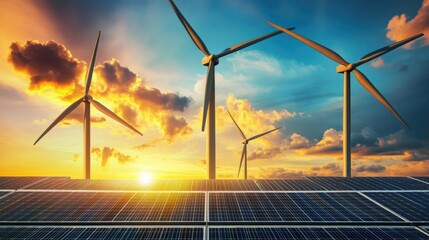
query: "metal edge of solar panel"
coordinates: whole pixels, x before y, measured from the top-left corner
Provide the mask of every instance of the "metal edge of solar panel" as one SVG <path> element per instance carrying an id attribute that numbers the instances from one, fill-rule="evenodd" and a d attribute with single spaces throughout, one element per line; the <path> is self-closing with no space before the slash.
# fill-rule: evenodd
<path id="1" fill-rule="evenodd" d="M 224 226 L 220 227 L 216 226 L 209 226 L 208 235 L 209 233 L 209 239 L 429 239 L 429 234 L 414 227 L 402 227 L 380 226 L 316 226 L 265 226 L 264 227 L 258 226 L 251 227 L 247 226 Z"/>
<path id="2" fill-rule="evenodd" d="M 419 180 L 425 183 L 429 184 L 429 177 L 409 177 L 411 178 Z"/>
<path id="3" fill-rule="evenodd" d="M 13 221 L 20 222 L 88 222 L 92 221 L 97 222 L 112 221 L 125 222 L 129 221 L 144 222 L 204 222 L 205 193 L 189 192 L 179 192 L 175 193 L 165 192 L 99 192 L 95 191 L 91 192 L 63 192 L 53 191 L 51 192 L 16 192 L 3 198 L 0 202 L 0 223 Z"/>
<path id="4" fill-rule="evenodd" d="M 12 226 L 0 226 L 0 239 L 203 239 L 204 235 L 204 228 L 199 226 L 116 226 L 16 226 L 10 225 Z"/>
<path id="5" fill-rule="evenodd" d="M 312 222 L 403 222 L 403 220 L 397 216 L 357 193 L 351 192 L 305 192 L 249 192 L 247 193 L 209 192 L 209 222 Z"/>
<path id="6" fill-rule="evenodd" d="M 367 196 L 371 199 L 403 217 L 408 220 L 414 222 L 425 222 L 429 223 L 429 192 L 365 192 L 361 193 Z"/>

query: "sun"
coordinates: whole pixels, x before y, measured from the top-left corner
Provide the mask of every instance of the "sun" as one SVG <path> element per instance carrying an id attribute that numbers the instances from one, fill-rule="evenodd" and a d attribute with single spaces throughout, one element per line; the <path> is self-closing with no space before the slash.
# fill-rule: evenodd
<path id="1" fill-rule="evenodd" d="M 153 177 L 152 173 L 148 172 L 143 172 L 139 174 L 139 182 L 145 185 L 149 184 L 153 181 Z"/>

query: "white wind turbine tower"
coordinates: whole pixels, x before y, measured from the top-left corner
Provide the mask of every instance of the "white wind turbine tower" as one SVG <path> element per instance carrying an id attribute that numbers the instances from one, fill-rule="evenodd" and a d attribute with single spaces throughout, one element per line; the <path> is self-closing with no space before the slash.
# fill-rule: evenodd
<path id="1" fill-rule="evenodd" d="M 35 142 L 34 145 L 55 126 L 68 115 L 74 110 L 83 102 L 85 105 L 83 124 L 84 133 L 83 134 L 84 156 L 84 171 L 85 179 L 90 179 L 90 103 L 101 112 L 122 124 L 137 133 L 141 135 L 143 134 L 141 133 L 129 124 L 114 113 L 104 106 L 99 102 L 92 98 L 89 94 L 93 70 L 95 62 L 98 45 L 100 37 L 101 31 L 100 31 L 97 38 L 91 60 L 86 75 L 86 84 L 85 89 L 84 96 L 80 98 L 63 111 L 54 121 L 42 134 Z"/>
<path id="2" fill-rule="evenodd" d="M 242 164 L 244 158 L 244 179 L 247 179 L 247 144 L 252 140 L 256 139 L 281 128 L 282 127 L 279 127 L 254 136 L 249 138 L 246 138 L 246 137 L 241 129 L 235 120 L 232 116 L 230 112 L 228 111 L 229 114 L 234 123 L 241 135 L 243 139 L 243 149 L 240 162 L 239 168 L 237 176 L 238 178 L 240 173 Z"/>
<path id="3" fill-rule="evenodd" d="M 215 148 L 215 67 L 219 62 L 219 58 L 235 52 L 281 33 L 281 31 L 277 31 L 255 38 L 228 48 L 216 55 L 209 52 L 209 51 L 201 39 L 179 10 L 172 0 L 169 0 L 171 6 L 194 43 L 205 56 L 202 60 L 202 64 L 208 67 L 206 82 L 204 101 L 202 125 L 202 131 L 205 131 L 206 117 L 208 122 L 207 140 L 206 149 L 206 156 L 208 163 L 208 179 L 216 179 Z M 290 31 L 296 28 L 289 28 Z"/>
<path id="4" fill-rule="evenodd" d="M 344 162 L 343 177 L 351 177 L 351 146 L 350 141 L 351 135 L 350 122 L 351 122 L 350 115 L 350 72 L 353 72 L 356 78 L 361 85 L 390 111 L 408 130 L 410 128 L 407 124 L 391 105 L 374 86 L 363 73 L 356 69 L 356 67 L 383 55 L 424 35 L 421 33 L 379 49 L 372 52 L 364 56 L 358 61 L 354 63 L 349 63 L 346 61 L 338 54 L 332 50 L 317 43 L 289 30 L 275 24 L 267 21 L 267 23 L 302 42 L 336 62 L 340 64 L 335 70 L 339 73 L 344 73 L 343 118 L 343 156 Z"/>

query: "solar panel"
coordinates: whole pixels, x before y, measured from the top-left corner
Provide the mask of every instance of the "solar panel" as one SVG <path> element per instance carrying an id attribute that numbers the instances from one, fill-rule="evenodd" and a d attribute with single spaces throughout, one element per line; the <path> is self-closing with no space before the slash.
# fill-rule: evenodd
<path id="1" fill-rule="evenodd" d="M 256 180 L 257 185 L 259 186 L 261 190 L 266 191 L 301 191 L 299 190 L 308 191 L 314 190 L 318 191 L 326 189 L 316 183 L 304 178 L 302 179 L 290 179 L 280 180 L 282 179 L 274 180 Z"/>
<path id="2" fill-rule="evenodd" d="M 28 185 L 33 184 L 38 181 L 40 181 L 47 177 L 0 177 L 0 189 L 17 189 L 22 188 Z"/>
<path id="3" fill-rule="evenodd" d="M 69 226 L 59 227 L 29 227 L 7 226 L 9 227 L 0 226 L 0 238 L 3 239 L 78 239 L 203 239 L 204 232 L 204 228 L 186 227 L 73 227 Z"/>
<path id="4" fill-rule="evenodd" d="M 0 222 L 16 221 L 57 222 L 64 222 L 113 221 L 204 221 L 204 193 L 158 193 L 154 192 L 146 193 L 134 193 L 122 192 L 118 193 L 98 192 L 18 192 L 3 198 L 0 202 Z"/>
<path id="5" fill-rule="evenodd" d="M 12 191 L 0 191 L 0 198 L 5 195 L 11 192 Z"/>
<path id="6" fill-rule="evenodd" d="M 350 227 L 209 227 L 209 238 L 212 239 L 292 239 L 428 239 L 429 237 L 415 228 L 409 227 L 365 227 L 354 226 Z"/>
<path id="7" fill-rule="evenodd" d="M 205 193 L 135 193 L 128 203 L 121 210 L 113 220 L 116 221 L 163 221 L 188 222 L 204 222 L 205 204 Z"/>
<path id="8" fill-rule="evenodd" d="M 429 190 L 429 185 L 413 179 L 405 177 L 356 177 L 352 178 L 336 177 L 308 177 L 308 179 L 320 185 L 329 190 Z"/>
<path id="9" fill-rule="evenodd" d="M 384 206 L 397 213 L 402 216 L 411 221 L 429 221 L 429 192 L 368 192 L 363 194 L 368 196 Z"/>
<path id="10" fill-rule="evenodd" d="M 235 222 L 245 221 L 268 222 L 366 222 L 402 221 L 402 220 L 364 197 L 356 193 L 272 193 L 266 192 L 264 193 L 209 193 L 209 220 L 215 222 Z"/>

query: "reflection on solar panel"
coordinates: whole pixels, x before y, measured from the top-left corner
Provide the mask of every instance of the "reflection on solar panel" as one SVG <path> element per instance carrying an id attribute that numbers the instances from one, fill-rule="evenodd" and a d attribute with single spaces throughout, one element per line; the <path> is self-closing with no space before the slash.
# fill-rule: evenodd
<path id="1" fill-rule="evenodd" d="M 231 227 L 227 228 L 209 227 L 209 238 L 212 239 L 290 239 L 428 239 L 429 236 L 412 227 L 362 227 L 355 226 L 351 227 L 281 227 Z"/>
<path id="2" fill-rule="evenodd" d="M 365 194 L 379 203 L 402 216 L 411 221 L 429 221 L 429 192 L 371 192 L 365 193 Z"/>
<path id="3" fill-rule="evenodd" d="M 114 219 L 114 221 L 171 221 L 182 222 L 186 221 L 193 222 L 204 222 L 205 197 L 204 193 L 136 193 L 129 201 L 125 207 L 120 211 Z"/>
<path id="4" fill-rule="evenodd" d="M 143 184 L 138 181 L 132 180 L 94 180 L 72 179 L 46 179 L 48 180 L 33 184 L 25 189 L 45 189 L 68 190 L 114 190 L 137 191 L 208 191 L 258 191 L 259 189 L 254 181 L 238 180 L 156 180 L 151 183 Z"/>
<path id="5" fill-rule="evenodd" d="M 38 181 L 40 181 L 44 179 L 46 177 L 0 177 L 0 189 L 17 189 L 22 188 L 30 184 L 32 184 Z"/>
<path id="6" fill-rule="evenodd" d="M 209 221 L 222 222 L 247 221 L 270 222 L 345 222 L 355 221 L 359 222 L 364 221 L 370 222 L 375 221 L 400 221 L 402 220 L 357 193 L 209 193 L 209 199 L 210 203 L 209 216 Z"/>
<path id="7" fill-rule="evenodd" d="M 102 227 L 0 227 L 0 235 L 1 239 L 203 239 L 203 228 L 183 227 L 180 228 L 176 227 L 119 227 L 108 227 L 110 228 Z"/>
<path id="8" fill-rule="evenodd" d="M 329 190 L 429 190 L 429 185 L 415 180 L 410 178 L 398 177 L 357 177 L 353 178 L 333 177 L 307 177 L 312 181 L 320 185 Z"/>
<path id="9" fill-rule="evenodd" d="M 303 190 L 307 191 L 314 190 L 325 190 L 324 188 L 316 183 L 304 178 L 303 179 L 299 179 L 273 180 L 256 180 L 256 182 L 262 191 L 296 191 Z"/>
<path id="10" fill-rule="evenodd" d="M 204 221 L 204 193 L 118 193 L 96 192 L 18 192 L 5 197 L 0 202 L 0 221 L 31 221 L 64 222 L 111 221 Z"/>
<path id="11" fill-rule="evenodd" d="M 0 198 L 5 195 L 11 192 L 9 191 L 0 191 Z"/>

